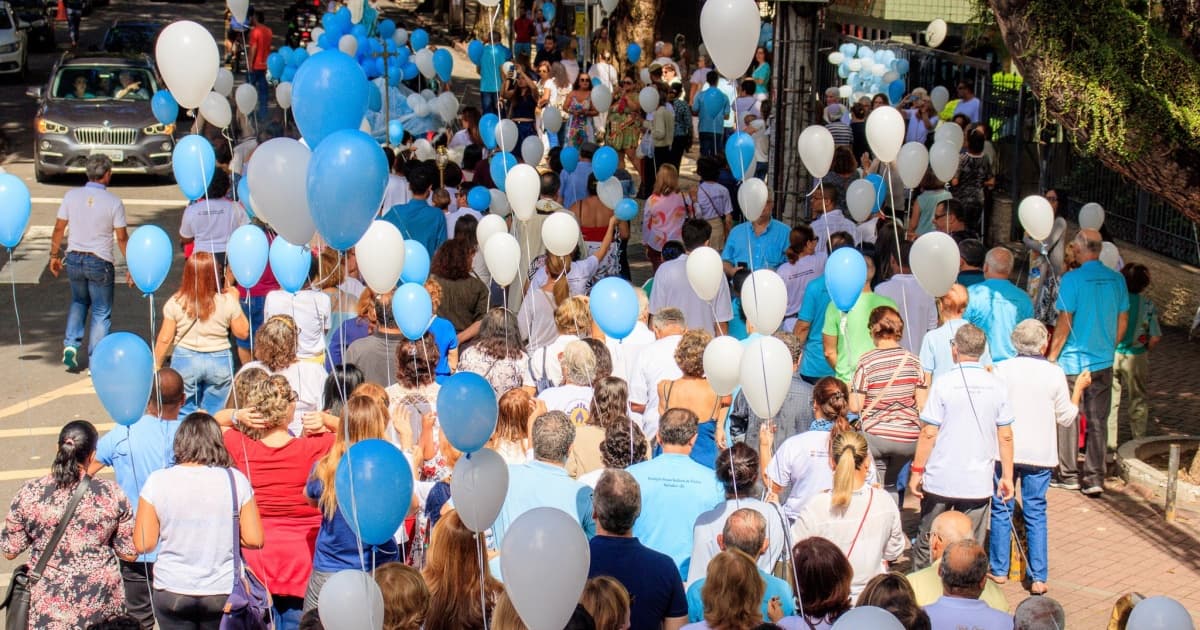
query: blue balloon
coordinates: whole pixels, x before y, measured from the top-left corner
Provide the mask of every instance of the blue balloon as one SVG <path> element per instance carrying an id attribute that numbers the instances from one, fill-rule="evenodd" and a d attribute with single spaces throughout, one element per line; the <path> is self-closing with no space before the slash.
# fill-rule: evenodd
<path id="1" fill-rule="evenodd" d="M 288 66 L 284 68 L 281 78 L 280 76 L 280 82 L 293 82 L 297 73 L 297 68 L 294 66 Z"/>
<path id="2" fill-rule="evenodd" d="M 471 62 L 478 66 L 482 57 L 484 47 L 484 43 L 476 39 L 469 42 L 467 49 L 468 56 Z"/>
<path id="3" fill-rule="evenodd" d="M 369 84 L 368 91 L 368 109 L 373 112 L 378 112 L 382 110 L 383 97 L 379 89 L 373 84 Z"/>
<path id="4" fill-rule="evenodd" d="M 393 65 L 388 67 L 387 76 L 387 82 L 390 87 L 397 87 L 402 77 L 402 72 L 401 68 L 395 65 Z"/>
<path id="5" fill-rule="evenodd" d="M 236 198 L 242 205 L 250 219 L 255 219 L 254 211 L 251 205 L 251 201 L 248 178 L 244 176 L 239 179 L 236 189 Z"/>
<path id="6" fill-rule="evenodd" d="M 384 19 L 378 24 L 377 29 L 379 36 L 386 40 L 390 41 L 392 38 L 397 28 L 393 20 L 389 19 Z"/>
<path id="7" fill-rule="evenodd" d="M 388 124 L 388 134 L 389 142 L 396 145 L 401 144 L 404 136 L 404 129 L 402 123 L 398 120 L 391 120 Z"/>
<path id="8" fill-rule="evenodd" d="M 295 67 L 299 67 L 308 59 L 309 55 L 307 50 L 302 48 L 294 49 L 291 55 L 290 60 L 287 65 Z"/>
<path id="9" fill-rule="evenodd" d="M 469 191 L 467 199 L 470 207 L 479 212 L 484 212 L 490 207 L 491 201 L 491 195 L 488 189 L 482 186 L 476 186 Z"/>
<path id="10" fill-rule="evenodd" d="M 380 439 L 366 439 L 351 445 L 339 463 L 335 473 L 335 486 L 338 508 L 356 536 L 366 545 L 380 545 L 391 540 L 405 520 L 412 496 L 413 482 L 412 472 L 403 453 L 388 441 Z"/>
<path id="11" fill-rule="evenodd" d="M 21 240 L 30 220 L 31 210 L 31 196 L 27 186 L 20 178 L 8 173 L 0 173 L 0 244 L 10 249 L 17 246 Z"/>
<path id="12" fill-rule="evenodd" d="M 857 54 L 858 58 L 863 59 L 868 59 L 873 58 L 874 52 L 872 49 L 866 46 L 862 46 L 858 48 Z"/>
<path id="13" fill-rule="evenodd" d="M 480 119 L 479 126 L 480 133 L 485 145 L 490 150 L 496 147 L 495 130 L 499 123 L 499 119 L 497 115 L 489 112 L 484 114 Z"/>
<path id="14" fill-rule="evenodd" d="M 840 311 L 847 312 L 853 307 L 864 287 L 867 277 L 867 268 L 862 255 L 858 250 L 851 248 L 843 248 L 835 251 L 831 254 L 826 263 L 825 274 L 826 285 L 832 301 Z"/>
<path id="15" fill-rule="evenodd" d="M 603 146 L 595 152 L 592 159 L 593 167 L 593 173 L 597 182 L 604 181 L 615 175 L 619 162 L 617 153 L 611 146 Z"/>
<path id="16" fill-rule="evenodd" d="M 97 345 L 90 358 L 93 386 L 104 407 L 114 421 L 125 426 L 131 425 L 142 417 L 149 399 L 154 379 L 153 355 L 149 347 L 141 337 L 129 332 L 117 332 L 106 335 Z"/>
<path id="17" fill-rule="evenodd" d="M 421 242 L 414 240 L 405 240 L 405 257 L 401 277 L 402 283 L 413 283 L 422 286 L 428 277 L 430 269 L 430 256 L 426 248 Z"/>
<path id="18" fill-rule="evenodd" d="M 753 137 L 748 134 L 739 131 L 730 136 L 725 143 L 725 152 L 727 163 L 735 179 L 742 180 L 747 176 L 753 174 L 755 163 L 755 149 Z"/>
<path id="19" fill-rule="evenodd" d="M 353 35 L 357 38 L 365 38 L 367 34 L 367 29 L 366 25 L 360 22 L 360 23 L 353 25 L 350 32 Z"/>
<path id="20" fill-rule="evenodd" d="M 424 29 L 418 28 L 410 33 L 409 42 L 414 53 L 427 47 L 429 43 L 429 35 Z"/>
<path id="21" fill-rule="evenodd" d="M 544 17 L 547 22 L 553 22 L 555 18 L 556 12 L 556 6 L 551 2 L 544 2 L 542 6 L 543 13 Z"/>
<path id="22" fill-rule="evenodd" d="M 396 323 L 406 338 L 410 340 L 418 340 L 426 333 L 433 319 L 432 304 L 431 297 L 421 282 L 406 282 L 397 288 L 392 298 L 392 314 Z"/>
<path id="23" fill-rule="evenodd" d="M 312 253 L 306 246 L 291 244 L 281 237 L 276 237 L 270 245 L 268 258 L 272 272 L 282 288 L 291 293 L 295 293 L 302 289 L 306 283 L 312 262 Z"/>
<path id="24" fill-rule="evenodd" d="M 875 191 L 875 201 L 872 209 L 872 213 L 879 212 L 886 198 L 886 187 L 883 176 L 877 173 L 872 173 L 867 175 L 865 179 L 871 183 Z"/>
<path id="25" fill-rule="evenodd" d="M 898 74 L 903 77 L 909 72 L 910 68 L 910 63 L 908 59 L 902 59 L 904 58 L 895 60 L 895 69 Z"/>
<path id="26" fill-rule="evenodd" d="M 489 162 L 490 174 L 497 189 L 505 191 L 505 183 L 507 172 L 518 164 L 517 160 L 513 154 L 506 152 L 499 152 L 492 155 Z"/>
<path id="27" fill-rule="evenodd" d="M 474 372 L 461 371 L 442 381 L 437 397 L 438 419 L 442 431 L 451 444 L 464 453 L 472 453 L 481 449 L 487 444 L 496 428 L 498 413 L 498 405 L 495 391 L 484 377 Z"/>
<path id="28" fill-rule="evenodd" d="M 367 109 L 369 85 L 363 72 L 354 59 L 336 50 L 326 50 L 315 55 L 297 71 L 293 81 L 293 111 L 297 125 L 310 147 L 316 148 L 324 138 L 336 131 L 347 129 L 358 129 Z"/>
<path id="29" fill-rule="evenodd" d="M 283 58 L 285 65 L 289 65 L 292 63 L 291 60 L 295 49 L 286 45 L 279 48 L 276 52 Z"/>
<path id="30" fill-rule="evenodd" d="M 576 169 L 578 165 L 580 157 L 579 151 L 576 147 L 568 145 L 561 150 L 560 157 L 560 161 L 565 171 L 572 174 Z"/>
<path id="31" fill-rule="evenodd" d="M 337 18 L 335 13 L 326 13 L 322 16 L 321 21 L 322 25 L 326 33 L 332 33 L 337 30 Z"/>
<path id="32" fill-rule="evenodd" d="M 272 77 L 277 77 L 281 76 L 284 68 L 287 64 L 282 54 L 276 52 L 270 54 L 267 59 L 267 68 Z"/>
<path id="33" fill-rule="evenodd" d="M 170 238 L 163 229 L 155 225 L 141 225 L 131 234 L 126 249 L 126 260 L 129 272 L 136 286 L 145 294 L 151 294 L 159 288 L 168 275 L 173 257 L 173 251 Z"/>
<path id="34" fill-rule="evenodd" d="M 642 52 L 640 45 L 636 43 L 629 43 L 626 52 L 626 56 L 630 63 L 636 64 L 640 59 Z"/>
<path id="35" fill-rule="evenodd" d="M 378 143 L 364 132 L 354 129 L 335 132 L 313 151 L 309 162 L 306 187 L 310 212 L 318 231 L 330 246 L 339 251 L 344 251 L 354 246 L 366 231 L 378 212 L 388 180 L 389 171 L 386 156 Z"/>
<path id="36" fill-rule="evenodd" d="M 170 91 L 164 89 L 155 93 L 151 99 L 151 105 L 152 111 L 157 121 L 161 124 L 165 125 L 174 123 L 178 116 L 178 105 Z"/>
<path id="37" fill-rule="evenodd" d="M 402 66 L 405 64 L 409 63 L 411 55 L 411 51 L 406 47 L 397 48 L 394 56 L 395 62 L 389 60 L 389 66 L 392 65 Z"/>
<path id="38" fill-rule="evenodd" d="M 614 214 L 619 220 L 626 221 L 632 221 L 636 216 L 639 209 L 636 200 L 628 198 L 624 198 L 619 202 L 614 210 Z"/>
<path id="39" fill-rule="evenodd" d="M 891 103 L 897 103 L 902 100 L 906 90 L 905 82 L 900 79 L 889 82 L 886 89 Z"/>
<path id="40" fill-rule="evenodd" d="M 639 312 L 638 301 L 632 285 L 627 281 L 618 277 L 609 277 L 601 280 L 594 285 L 589 295 L 589 306 L 593 319 L 605 334 L 616 339 L 623 339 L 631 333 L 636 324 Z"/>
<path id="41" fill-rule="evenodd" d="M 317 39 L 318 46 L 324 50 L 338 50 L 337 43 L 338 43 L 336 38 L 332 32 L 326 31 Z"/>
<path id="42" fill-rule="evenodd" d="M 184 137 L 176 144 L 172 156 L 172 168 L 177 184 L 188 200 L 195 200 L 204 197 L 215 171 L 215 154 L 212 145 L 204 136 L 193 134 Z"/>
<path id="43" fill-rule="evenodd" d="M 443 48 L 439 48 L 433 52 L 433 64 L 438 77 L 443 82 L 449 82 L 451 78 L 453 66 L 453 57 L 449 50 Z"/>
<path id="44" fill-rule="evenodd" d="M 342 34 L 349 33 L 353 25 L 352 17 L 349 8 L 343 5 L 339 9 L 336 13 L 337 23 Z"/>
<path id="45" fill-rule="evenodd" d="M 402 78 L 406 81 L 410 81 L 416 78 L 419 74 L 419 70 L 415 63 L 411 62 L 405 62 L 402 67 Z"/>
<path id="46" fill-rule="evenodd" d="M 267 237 L 262 229 L 255 225 L 248 224 L 240 227 L 232 233 L 227 245 L 227 261 L 230 268 L 239 285 L 245 288 L 250 288 L 257 285 L 267 266 L 270 248 Z"/>

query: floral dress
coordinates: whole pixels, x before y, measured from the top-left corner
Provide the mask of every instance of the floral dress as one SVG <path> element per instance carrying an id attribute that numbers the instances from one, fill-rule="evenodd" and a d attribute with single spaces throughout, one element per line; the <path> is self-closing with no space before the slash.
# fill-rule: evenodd
<path id="1" fill-rule="evenodd" d="M 686 200 L 681 193 L 673 193 L 665 196 L 653 195 L 646 201 L 643 213 L 643 238 L 646 246 L 660 252 L 669 240 L 681 240 L 681 229 L 687 214 Z"/>
<path id="2" fill-rule="evenodd" d="M 437 411 L 436 406 L 440 387 L 436 382 L 414 388 L 408 388 L 395 383 L 385 389 L 391 404 L 389 411 L 393 426 L 389 428 L 389 437 L 399 446 L 399 437 L 395 430 L 396 423 L 409 422 L 412 429 L 414 447 L 419 443 L 419 431 L 422 424 L 422 417 L 426 411 Z M 442 454 L 440 449 L 441 431 L 440 422 L 434 424 L 433 433 L 435 453 L 432 459 L 422 461 L 419 472 L 420 481 L 443 481 L 449 479 L 453 469 Z"/>
<path id="3" fill-rule="evenodd" d="M 593 108 L 589 97 L 580 102 L 572 98 L 568 98 L 567 112 L 570 118 L 567 134 L 567 142 L 569 146 L 580 147 L 584 143 L 592 140 L 593 134 L 591 118 L 585 113 Z"/>
<path id="4" fill-rule="evenodd" d="M 132 540 L 134 521 L 129 501 L 115 482 L 91 478 L 89 490 L 85 493 L 41 579 L 32 587 L 29 626 L 40 630 L 75 630 L 124 612 L 124 589 L 116 554 L 127 556 L 137 555 Z M 48 475 L 24 484 L 13 499 L 0 536 L 0 550 L 7 554 L 18 554 L 29 548 L 31 567 L 36 564 L 60 520 L 75 487 L 57 488 L 52 476 Z"/>
<path id="5" fill-rule="evenodd" d="M 489 355 L 474 344 L 462 352 L 457 368 L 459 372 L 472 372 L 483 376 L 493 388 L 498 398 L 508 391 L 521 387 L 529 378 L 527 374 L 528 356 L 522 350 L 516 358 L 497 358 Z M 514 340 L 513 344 L 519 344 L 520 340 Z"/>
<path id="6" fill-rule="evenodd" d="M 642 118 L 639 110 L 634 106 L 630 104 L 629 99 L 622 97 L 614 102 L 610 108 L 608 121 L 609 127 L 606 143 L 617 151 L 621 151 L 636 147 L 641 138 L 642 130 Z"/>

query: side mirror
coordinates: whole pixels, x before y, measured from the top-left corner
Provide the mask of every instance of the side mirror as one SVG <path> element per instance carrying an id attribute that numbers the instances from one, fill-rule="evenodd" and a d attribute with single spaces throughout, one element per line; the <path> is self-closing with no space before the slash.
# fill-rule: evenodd
<path id="1" fill-rule="evenodd" d="M 26 96 L 38 99 L 42 98 L 43 92 L 43 88 L 40 86 L 31 86 L 26 89 Z"/>
<path id="2" fill-rule="evenodd" d="M 30 30 L 32 27 L 30 23 L 20 18 L 17 25 L 18 30 Z"/>

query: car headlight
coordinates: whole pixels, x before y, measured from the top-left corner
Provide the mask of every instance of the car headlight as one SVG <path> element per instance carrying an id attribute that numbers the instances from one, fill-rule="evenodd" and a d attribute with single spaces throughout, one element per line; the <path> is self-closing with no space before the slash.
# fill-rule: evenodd
<path id="1" fill-rule="evenodd" d="M 42 118 L 36 118 L 36 128 L 39 134 L 40 133 L 66 134 L 68 130 L 68 126 Z"/>
<path id="2" fill-rule="evenodd" d="M 175 124 L 165 124 L 157 123 L 143 128 L 143 134 L 148 135 L 172 135 L 175 127 Z"/>
<path id="3" fill-rule="evenodd" d="M 16 52 L 20 46 L 20 42 L 13 42 L 13 43 L 2 45 L 0 45 L 0 54 Z"/>

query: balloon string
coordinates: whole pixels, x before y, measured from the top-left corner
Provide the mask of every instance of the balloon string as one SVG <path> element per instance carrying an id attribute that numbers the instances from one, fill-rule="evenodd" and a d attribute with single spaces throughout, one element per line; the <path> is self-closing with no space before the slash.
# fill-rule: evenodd
<path id="1" fill-rule="evenodd" d="M 490 65 L 495 63 L 495 24 L 498 16 L 499 8 L 499 4 L 493 7 L 488 33 L 490 53 L 487 61 Z M 495 99 L 496 111 L 498 119 L 503 119 L 500 108 L 499 89 L 497 89 L 497 96 Z M 502 81 L 504 77 L 497 77 L 498 81 Z"/>
<path id="2" fill-rule="evenodd" d="M 890 163 L 885 163 L 888 183 L 887 194 L 888 200 L 892 207 L 892 224 L 896 245 L 895 256 L 899 269 L 895 270 L 895 273 L 901 273 L 904 267 L 904 263 L 902 259 L 902 254 L 901 241 L 899 233 L 899 220 L 895 206 L 893 192 L 892 168 Z M 910 316 L 909 306 L 907 302 L 907 293 L 909 292 L 901 287 L 901 294 L 904 314 L 903 319 L 905 326 L 905 334 L 909 334 L 914 322 Z"/>
<path id="3" fill-rule="evenodd" d="M 479 562 L 480 574 L 480 594 L 481 614 L 484 630 L 488 630 L 488 618 L 486 606 L 486 595 L 485 590 L 486 582 L 485 578 L 486 572 L 486 556 L 484 553 L 482 543 L 482 534 L 474 532 L 473 536 L 476 540 L 477 560 Z"/>
<path id="4" fill-rule="evenodd" d="M 19 308 L 17 299 L 16 286 L 15 265 L 10 264 L 10 285 L 12 293 L 13 305 L 18 341 L 19 358 L 24 355 L 23 335 L 21 327 Z M 21 379 L 26 404 L 25 415 L 27 435 L 32 437 L 32 421 L 30 417 L 31 409 L 31 398 L 29 394 L 28 374 L 25 377 Z M 11 263 L 13 257 L 13 249 L 9 247 L 9 258 Z"/>
<path id="5" fill-rule="evenodd" d="M 826 257 L 830 256 L 832 252 L 831 235 L 830 227 L 828 221 L 823 221 L 826 233 L 826 239 L 824 243 L 824 253 Z M 823 184 L 823 179 L 819 179 L 817 185 L 812 192 L 809 193 L 809 197 L 819 189 L 822 193 L 822 200 L 827 199 L 824 197 Z M 830 210 L 823 206 L 822 217 Z M 834 208 L 834 211 L 841 211 Z"/>

